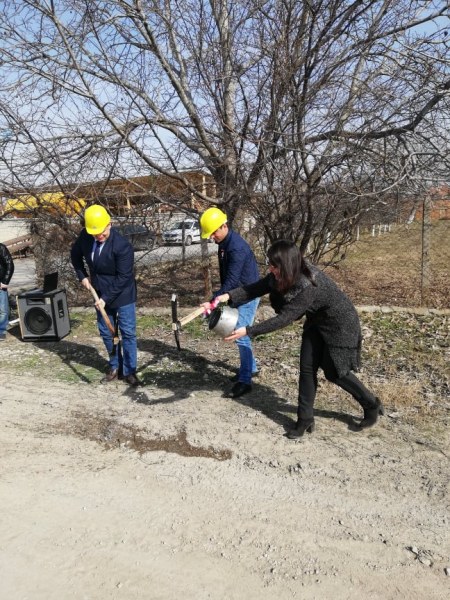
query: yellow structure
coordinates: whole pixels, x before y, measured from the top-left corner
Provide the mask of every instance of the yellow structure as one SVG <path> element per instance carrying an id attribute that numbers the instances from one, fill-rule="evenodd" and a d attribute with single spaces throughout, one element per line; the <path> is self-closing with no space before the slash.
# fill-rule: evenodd
<path id="1" fill-rule="evenodd" d="M 37 211 L 42 211 L 63 214 L 69 216 L 77 216 L 83 211 L 86 204 L 85 200 L 81 198 L 68 198 L 61 192 L 49 192 L 45 193 L 32 195 L 22 195 L 18 197 L 6 200 L 3 211 L 7 214 L 16 214 L 16 216 L 24 216 L 31 215 Z"/>

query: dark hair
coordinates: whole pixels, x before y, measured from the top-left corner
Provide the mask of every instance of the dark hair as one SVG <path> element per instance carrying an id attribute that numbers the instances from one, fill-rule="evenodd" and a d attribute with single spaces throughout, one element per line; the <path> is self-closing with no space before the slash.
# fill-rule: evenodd
<path id="1" fill-rule="evenodd" d="M 277 285 L 279 291 L 284 293 L 294 286 L 298 281 L 302 274 L 306 276 L 314 285 L 316 285 L 313 273 L 304 259 L 302 253 L 295 243 L 288 240 L 278 240 L 272 244 L 268 251 L 267 256 L 270 264 L 279 269 L 280 275 Z"/>

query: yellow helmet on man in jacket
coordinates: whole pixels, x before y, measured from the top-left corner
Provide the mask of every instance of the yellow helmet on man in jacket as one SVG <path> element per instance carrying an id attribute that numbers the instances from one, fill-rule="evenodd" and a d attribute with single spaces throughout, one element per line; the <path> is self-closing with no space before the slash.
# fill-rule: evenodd
<path id="1" fill-rule="evenodd" d="M 216 207 L 211 207 L 204 212 L 201 216 L 200 219 L 201 237 L 204 239 L 209 239 L 212 234 L 228 221 L 226 214 Z"/>
<path id="2" fill-rule="evenodd" d="M 111 221 L 111 217 L 104 207 L 100 205 L 95 204 L 88 207 L 85 211 L 84 215 L 85 227 L 87 232 L 92 235 L 99 235 L 104 231 Z"/>

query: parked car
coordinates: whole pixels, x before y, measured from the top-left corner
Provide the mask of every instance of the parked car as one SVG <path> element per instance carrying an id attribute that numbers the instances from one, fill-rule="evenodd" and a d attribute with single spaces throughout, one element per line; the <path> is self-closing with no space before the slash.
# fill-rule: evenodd
<path id="1" fill-rule="evenodd" d="M 184 245 L 188 246 L 194 243 L 201 243 L 200 229 L 198 221 L 194 219 L 185 219 L 174 224 L 162 233 L 162 239 L 165 244 L 183 244 L 183 229 L 184 231 Z"/>
<path id="2" fill-rule="evenodd" d="M 155 232 L 151 230 L 144 224 L 126 223 L 122 223 L 115 226 L 115 227 L 124 237 L 130 241 L 135 251 L 144 251 L 151 250 L 155 245 L 157 236 Z"/>

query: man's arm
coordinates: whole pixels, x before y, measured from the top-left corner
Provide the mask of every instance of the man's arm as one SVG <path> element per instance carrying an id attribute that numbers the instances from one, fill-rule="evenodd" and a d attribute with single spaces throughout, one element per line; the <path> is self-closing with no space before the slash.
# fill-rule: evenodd
<path id="1" fill-rule="evenodd" d="M 84 260 L 81 244 L 81 239 L 79 236 L 73 245 L 71 251 L 71 256 L 70 256 L 72 265 L 80 282 L 84 280 L 84 279 L 88 278 L 88 275 Z"/>

